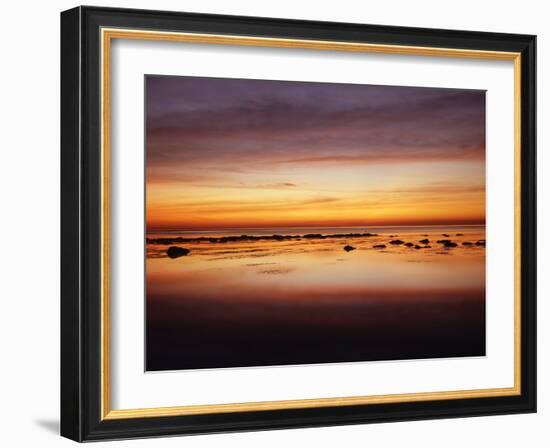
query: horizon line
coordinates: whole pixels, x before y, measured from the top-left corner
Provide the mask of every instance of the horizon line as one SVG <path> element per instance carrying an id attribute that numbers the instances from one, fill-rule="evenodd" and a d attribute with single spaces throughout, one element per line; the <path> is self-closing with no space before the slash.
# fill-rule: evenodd
<path id="1" fill-rule="evenodd" d="M 367 228 L 371 227 L 380 228 L 394 228 L 417 227 L 454 227 L 485 226 L 487 222 L 483 221 L 483 222 L 474 223 L 470 222 L 464 223 L 458 223 L 432 224 L 428 223 L 422 224 L 397 224 L 399 225 L 383 224 L 355 225 L 308 225 L 304 226 L 296 225 L 291 225 L 251 226 L 236 226 L 214 227 L 196 227 L 192 226 L 188 227 L 171 227 L 149 228 L 146 224 L 146 233 L 158 232 L 195 231 L 215 231 L 219 230 L 256 229 L 260 230 L 263 229 L 308 229 L 331 228 Z"/>

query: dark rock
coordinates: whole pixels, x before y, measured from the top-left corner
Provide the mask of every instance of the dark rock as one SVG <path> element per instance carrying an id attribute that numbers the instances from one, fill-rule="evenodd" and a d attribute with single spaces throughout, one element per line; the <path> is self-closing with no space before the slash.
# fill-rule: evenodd
<path id="1" fill-rule="evenodd" d="M 322 239 L 327 238 L 321 234 L 306 234 L 302 236 L 304 237 L 302 238 L 311 239 Z"/>
<path id="2" fill-rule="evenodd" d="M 256 236 L 244 234 L 237 236 L 203 237 L 185 238 L 181 237 L 165 238 L 146 238 L 146 243 L 151 244 L 171 246 L 171 245 L 178 244 L 199 242 L 222 243 L 248 241 L 262 241 L 269 240 L 282 241 L 306 239 L 348 238 L 357 238 L 379 236 L 375 233 L 366 232 L 364 233 L 353 233 L 331 234 L 327 235 L 319 234 L 291 235 L 278 235 L 280 234 Z"/>
<path id="3" fill-rule="evenodd" d="M 430 245 L 426 245 L 422 247 L 425 249 L 430 248 L 432 247 Z"/>
<path id="4" fill-rule="evenodd" d="M 177 258 L 179 257 L 188 255 L 191 251 L 188 249 L 175 246 L 172 246 L 167 249 L 166 253 L 167 253 L 168 257 L 173 258 Z"/>
<path id="5" fill-rule="evenodd" d="M 405 243 L 401 240 L 396 239 L 398 240 L 393 240 L 389 242 L 390 244 L 395 245 L 400 245 Z"/>
<path id="6" fill-rule="evenodd" d="M 409 247 L 413 247 L 414 245 L 413 243 L 409 242 L 408 242 L 404 244 L 404 246 Z"/>
<path id="7" fill-rule="evenodd" d="M 386 247 L 386 245 L 384 244 L 377 244 L 379 245 L 374 245 L 373 248 L 378 249 L 385 249 Z"/>
<path id="8" fill-rule="evenodd" d="M 474 244 L 470 242 L 465 241 L 467 242 L 462 242 L 462 245 L 465 246 L 471 246 Z"/>
<path id="9" fill-rule="evenodd" d="M 461 233 L 457 233 L 456 236 L 463 236 L 463 234 Z"/>
<path id="10" fill-rule="evenodd" d="M 343 249 L 347 252 L 351 251 L 356 249 L 356 248 L 349 245 L 345 245 Z"/>
<path id="11" fill-rule="evenodd" d="M 453 247 L 457 247 L 458 245 L 456 243 L 449 241 L 444 243 L 444 247 L 449 248 Z"/>
<path id="12" fill-rule="evenodd" d="M 421 249 L 422 247 L 423 246 L 415 245 L 414 248 L 417 249 Z"/>
<path id="13" fill-rule="evenodd" d="M 442 234 L 442 236 L 446 237 L 450 237 L 450 235 L 448 234 Z"/>
<path id="14" fill-rule="evenodd" d="M 475 243 L 477 247 L 478 246 L 484 246 L 486 245 L 486 241 L 484 240 L 479 240 Z"/>
<path id="15" fill-rule="evenodd" d="M 427 244 L 429 243 L 429 239 L 425 239 L 418 241 L 423 244 Z"/>
<path id="16" fill-rule="evenodd" d="M 438 240 L 437 243 L 442 244 L 450 243 L 451 241 L 452 240 L 444 239 L 442 240 Z"/>

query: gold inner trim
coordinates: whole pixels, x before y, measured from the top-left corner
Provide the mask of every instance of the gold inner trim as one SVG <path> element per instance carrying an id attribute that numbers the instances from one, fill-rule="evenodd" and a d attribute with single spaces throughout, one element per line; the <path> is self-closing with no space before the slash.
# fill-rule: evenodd
<path id="1" fill-rule="evenodd" d="M 148 31 L 125 29 L 101 28 L 101 186 L 102 215 L 101 228 L 101 255 L 102 259 L 101 278 L 102 283 L 101 316 L 101 419 L 119 419 L 207 414 L 236 412 L 295 409 L 389 403 L 509 396 L 521 394 L 521 220 L 521 53 L 460 49 L 328 41 L 203 34 Z M 122 39 L 268 47 L 393 54 L 423 56 L 452 57 L 514 61 L 514 123 L 515 191 L 514 203 L 515 211 L 515 252 L 514 331 L 514 387 L 500 388 L 362 396 L 218 404 L 114 410 L 110 408 L 111 396 L 110 381 L 110 208 L 110 54 L 111 40 Z"/>
<path id="2" fill-rule="evenodd" d="M 514 287 L 514 383 L 520 393 L 521 389 L 521 323 L 521 53 L 514 60 L 514 196 Z"/>
<path id="3" fill-rule="evenodd" d="M 100 414 L 102 420 L 106 418 L 110 411 L 111 396 L 110 381 L 111 376 L 110 361 L 110 260 L 110 122 L 110 36 L 106 33 L 101 33 L 101 40 L 101 120 L 101 162 L 100 166 L 101 172 L 101 198 L 102 204 L 101 209 L 102 213 L 101 222 L 101 254 L 102 258 L 101 277 L 101 355 L 101 395 Z"/>

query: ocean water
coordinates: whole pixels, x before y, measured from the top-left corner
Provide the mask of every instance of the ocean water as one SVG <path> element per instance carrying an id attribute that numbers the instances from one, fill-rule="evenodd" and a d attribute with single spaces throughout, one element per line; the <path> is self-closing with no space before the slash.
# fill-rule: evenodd
<path id="1" fill-rule="evenodd" d="M 386 235 L 395 234 L 421 234 L 431 233 L 434 235 L 442 234 L 448 232 L 455 233 L 467 232 L 472 233 L 484 233 L 485 225 L 453 225 L 449 226 L 433 225 L 431 226 L 391 226 L 379 227 L 371 226 L 325 227 L 266 227 L 256 228 L 252 227 L 234 228 L 223 228 L 203 230 L 199 229 L 177 230 L 171 230 L 148 232 L 147 236 L 151 238 L 170 237 L 182 237 L 186 238 L 203 237 L 236 236 L 245 234 L 248 235 L 272 235 L 276 234 L 285 235 L 301 235 L 311 233 L 329 234 L 344 233 L 364 233 L 368 232 Z"/>
<path id="2" fill-rule="evenodd" d="M 189 255 L 171 259 L 165 253 L 170 244 L 146 244 L 146 367 L 148 371 L 340 362 L 353 362 L 450 357 L 481 356 L 485 355 L 485 246 L 464 244 L 485 239 L 485 226 L 411 226 L 407 227 L 366 227 L 190 230 L 147 234 L 148 238 L 189 238 L 249 235 L 285 235 L 361 233 L 370 232 L 379 235 L 347 238 L 235 241 L 229 242 L 191 241 L 173 244 L 190 250 Z M 389 243 L 393 238 L 423 246 L 419 249 Z M 436 240 L 451 239 L 458 247 L 445 247 Z M 430 239 L 429 248 L 419 240 Z M 346 245 L 352 246 L 354 250 L 344 251 Z M 386 244 L 383 250 L 372 246 Z"/>

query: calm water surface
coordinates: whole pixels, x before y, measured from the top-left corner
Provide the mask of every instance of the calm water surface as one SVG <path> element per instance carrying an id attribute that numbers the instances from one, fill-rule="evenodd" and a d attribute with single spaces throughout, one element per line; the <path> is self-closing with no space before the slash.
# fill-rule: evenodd
<path id="1" fill-rule="evenodd" d="M 173 244 L 191 250 L 189 255 L 174 259 L 166 257 L 166 245 L 148 244 L 146 264 L 147 294 L 146 350 L 147 370 L 162 370 L 426 358 L 443 357 L 480 356 L 485 354 L 485 248 L 481 246 L 462 246 L 463 241 L 475 242 L 485 238 L 485 226 L 434 227 L 247 229 L 151 234 L 147 237 L 215 237 L 233 235 L 290 235 L 371 232 L 379 235 L 370 237 L 280 241 L 244 241 L 213 243 L 207 241 Z M 429 239 L 431 248 L 416 249 L 388 244 L 393 238 L 415 243 L 425 238 Z M 457 248 L 445 248 L 435 241 L 440 239 L 449 239 L 458 244 Z M 357 249 L 349 252 L 342 250 L 347 243 Z M 386 244 L 387 249 L 373 249 L 376 244 Z"/>

